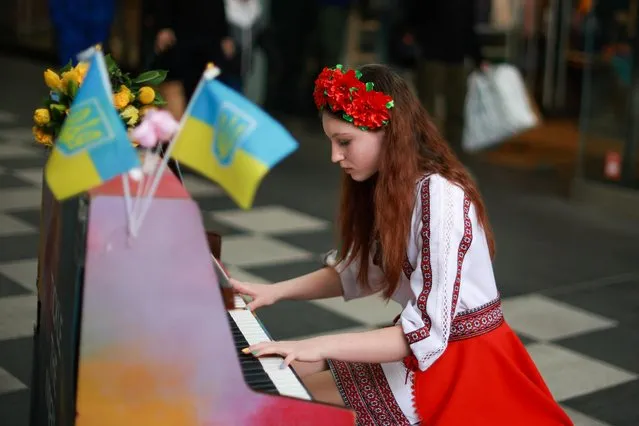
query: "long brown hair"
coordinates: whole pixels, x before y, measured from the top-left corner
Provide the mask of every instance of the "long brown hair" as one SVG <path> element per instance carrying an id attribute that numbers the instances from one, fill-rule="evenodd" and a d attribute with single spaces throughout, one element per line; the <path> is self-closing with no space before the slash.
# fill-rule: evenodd
<path id="1" fill-rule="evenodd" d="M 361 259 L 358 280 L 361 286 L 368 286 L 368 259 L 377 238 L 381 247 L 381 265 L 386 283 L 383 296 L 388 300 L 398 287 L 407 248 L 407 238 L 411 230 L 411 219 L 415 201 L 415 186 L 417 179 L 424 175 L 438 174 L 462 188 L 473 203 L 480 223 L 486 235 L 491 255 L 494 255 L 494 240 L 483 200 L 475 183 L 465 168 L 439 133 L 429 115 L 403 79 L 388 67 L 383 65 L 367 65 L 360 68 L 362 74 L 361 81 L 374 83 L 374 88 L 391 96 L 394 101 L 390 122 L 385 128 L 385 139 L 381 149 L 378 173 L 364 182 L 356 182 L 344 173 L 342 181 L 342 191 L 339 218 L 339 227 L 341 243 L 337 261 L 350 261 Z"/>

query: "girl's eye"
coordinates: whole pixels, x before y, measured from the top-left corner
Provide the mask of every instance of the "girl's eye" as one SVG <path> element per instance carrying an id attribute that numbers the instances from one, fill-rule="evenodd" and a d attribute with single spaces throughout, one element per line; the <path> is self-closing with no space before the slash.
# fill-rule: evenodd
<path id="1" fill-rule="evenodd" d="M 347 146 L 350 142 L 350 140 L 339 140 L 338 143 L 341 146 Z"/>

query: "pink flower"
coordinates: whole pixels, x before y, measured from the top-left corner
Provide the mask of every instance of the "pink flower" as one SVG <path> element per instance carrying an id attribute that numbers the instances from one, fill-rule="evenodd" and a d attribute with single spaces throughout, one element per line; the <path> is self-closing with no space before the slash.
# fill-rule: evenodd
<path id="1" fill-rule="evenodd" d="M 158 139 L 155 130 L 150 122 L 144 119 L 141 124 L 134 128 L 131 132 L 131 137 L 140 145 L 146 148 L 151 148 L 157 145 Z"/>
<path id="2" fill-rule="evenodd" d="M 170 140 L 179 127 L 178 123 L 169 112 L 161 110 L 152 109 L 146 113 L 142 122 L 137 127 L 132 130 L 131 135 L 134 140 L 142 146 L 146 148 L 150 148 L 154 147 L 160 142 L 165 142 Z"/>
<path id="3" fill-rule="evenodd" d="M 144 118 L 145 121 L 149 121 L 154 127 L 156 135 L 160 141 L 169 141 L 178 129 L 179 128 L 179 124 L 168 111 L 163 110 L 151 109 L 146 114 Z"/>

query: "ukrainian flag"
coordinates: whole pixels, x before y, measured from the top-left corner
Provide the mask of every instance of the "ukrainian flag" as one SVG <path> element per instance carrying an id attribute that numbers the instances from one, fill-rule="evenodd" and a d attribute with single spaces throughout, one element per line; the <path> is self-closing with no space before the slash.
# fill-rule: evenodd
<path id="1" fill-rule="evenodd" d="M 45 168 L 45 178 L 54 196 L 60 201 L 98 186 L 103 183 L 140 165 L 139 159 L 128 137 L 124 124 L 113 106 L 112 91 L 103 55 L 100 50 L 96 50 L 92 55 L 88 71 L 65 120 Z"/>
<path id="2" fill-rule="evenodd" d="M 240 94 L 214 79 L 204 77 L 191 101 L 180 131 L 175 140 L 170 155 L 175 159 L 214 181 L 224 188 L 239 206 L 245 210 L 251 207 L 258 187 L 261 181 L 271 168 L 297 148 L 298 144 L 288 131 L 261 109 Z"/>

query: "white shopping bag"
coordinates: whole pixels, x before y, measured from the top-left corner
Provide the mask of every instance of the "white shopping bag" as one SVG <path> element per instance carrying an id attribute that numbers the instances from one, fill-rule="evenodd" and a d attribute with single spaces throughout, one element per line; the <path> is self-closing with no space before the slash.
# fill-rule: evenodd
<path id="1" fill-rule="evenodd" d="M 474 152 L 494 146 L 519 133 L 523 132 L 536 126 L 539 120 L 531 105 L 525 85 L 519 71 L 511 65 L 498 65 L 490 67 L 486 72 L 473 72 L 469 77 L 465 109 L 465 119 L 463 139 L 463 149 L 467 152 Z"/>

